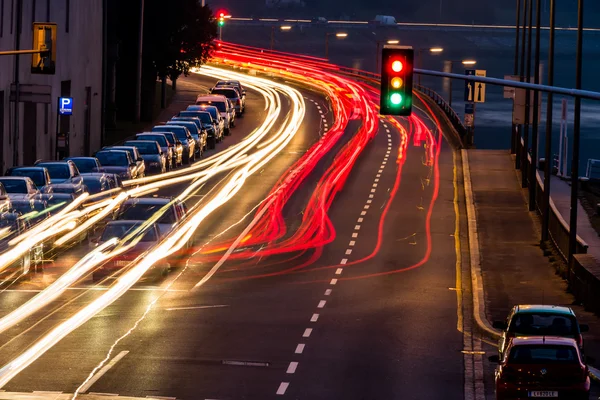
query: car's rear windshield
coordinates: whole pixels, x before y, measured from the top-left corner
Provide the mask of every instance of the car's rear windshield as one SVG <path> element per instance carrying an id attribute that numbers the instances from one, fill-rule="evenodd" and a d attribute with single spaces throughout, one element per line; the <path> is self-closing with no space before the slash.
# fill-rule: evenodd
<path id="1" fill-rule="evenodd" d="M 45 186 L 45 179 L 43 171 L 38 170 L 16 169 L 10 171 L 10 176 L 27 177 L 31 178 L 34 183 L 39 187 Z"/>
<path id="2" fill-rule="evenodd" d="M 158 154 L 159 150 L 155 142 L 145 142 L 129 141 L 124 144 L 128 145 L 135 146 L 141 154 Z"/>
<path id="3" fill-rule="evenodd" d="M 237 92 L 233 89 L 223 89 L 217 88 L 212 90 L 212 94 L 217 94 L 226 96 L 228 98 L 236 98 L 238 97 Z"/>
<path id="4" fill-rule="evenodd" d="M 129 154 L 133 161 L 134 159 L 135 161 L 135 157 L 134 150 L 130 148 L 122 147 L 116 147 L 118 148 L 114 148 L 114 150 L 118 150 L 125 151 Z"/>
<path id="5" fill-rule="evenodd" d="M 7 193 L 24 194 L 28 193 L 27 192 L 27 185 L 25 181 L 24 180 L 8 179 L 0 179 L 0 182 L 4 187 Z"/>
<path id="6" fill-rule="evenodd" d="M 118 213 L 117 219 L 124 220 L 148 220 L 155 214 L 164 207 L 164 204 L 147 204 L 135 203 L 133 204 L 126 204 L 122 206 Z M 169 207 L 162 216 L 158 219 L 157 223 L 162 224 L 171 224 L 176 222 L 177 220 L 172 207 Z"/>
<path id="7" fill-rule="evenodd" d="M 73 159 L 72 161 L 74 162 L 78 169 L 80 173 L 89 173 L 94 172 L 94 168 L 98 167 L 97 166 L 96 161 L 92 159 Z"/>
<path id="8" fill-rule="evenodd" d="M 51 179 L 70 179 L 70 172 L 69 167 L 66 163 L 64 164 L 40 164 L 39 166 L 47 168 Z"/>
<path id="9" fill-rule="evenodd" d="M 161 147 L 167 147 L 168 145 L 166 138 L 164 135 L 160 134 L 161 135 L 145 135 L 139 136 L 137 137 L 141 140 L 152 140 L 158 142 Z"/>
<path id="10" fill-rule="evenodd" d="M 104 166 L 124 166 L 128 165 L 127 153 L 124 151 L 108 151 L 104 152 L 100 152 L 96 153 L 96 156 L 100 162 Z"/>
<path id="11" fill-rule="evenodd" d="M 560 345 L 547 345 L 521 345 L 513 347 L 510 352 L 508 359 L 508 362 L 514 364 L 537 364 L 560 363 L 569 364 L 580 363 L 576 349 L 572 346 Z"/>
<path id="12" fill-rule="evenodd" d="M 569 315 L 554 313 L 517 313 L 513 318 L 508 331 L 519 335 L 552 336 L 572 336 L 578 334 L 578 327 L 575 317 Z"/>
<path id="13" fill-rule="evenodd" d="M 203 104 L 214 106 L 220 111 L 218 112 L 226 112 L 227 110 L 225 101 L 219 101 L 203 100 L 199 100 L 195 103 L 198 105 L 205 105 Z"/>
<path id="14" fill-rule="evenodd" d="M 152 129 L 155 131 L 160 131 L 171 132 L 180 140 L 186 140 L 187 136 L 184 128 L 173 125 L 174 126 L 156 127 Z"/>
<path id="15" fill-rule="evenodd" d="M 102 241 L 105 242 L 113 238 L 121 239 L 125 238 L 128 234 L 132 233 L 141 227 L 141 223 L 132 224 L 122 223 L 117 224 L 109 224 L 106 226 L 101 238 Z M 145 233 L 141 241 L 145 242 L 152 241 L 157 241 L 156 233 L 154 229 L 148 229 Z"/>
<path id="16" fill-rule="evenodd" d="M 190 132 L 190 134 L 198 134 L 198 129 L 197 124 L 191 121 L 172 121 L 174 122 L 169 122 L 168 125 L 176 125 L 185 126 Z M 185 134 L 184 130 L 181 131 Z"/>

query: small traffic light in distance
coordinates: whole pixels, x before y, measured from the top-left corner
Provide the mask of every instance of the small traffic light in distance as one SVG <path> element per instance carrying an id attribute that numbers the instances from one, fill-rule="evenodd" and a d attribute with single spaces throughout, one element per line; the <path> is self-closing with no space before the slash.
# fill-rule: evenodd
<path id="1" fill-rule="evenodd" d="M 226 13 L 225 11 L 220 11 L 218 14 L 218 25 L 222 27 L 225 23 L 225 19 Z"/>
<path id="2" fill-rule="evenodd" d="M 414 51 L 412 47 L 408 46 L 384 45 L 382 52 L 382 60 L 380 96 L 380 115 L 410 116 L 412 111 L 412 106 L 413 98 L 412 91 L 413 83 Z"/>

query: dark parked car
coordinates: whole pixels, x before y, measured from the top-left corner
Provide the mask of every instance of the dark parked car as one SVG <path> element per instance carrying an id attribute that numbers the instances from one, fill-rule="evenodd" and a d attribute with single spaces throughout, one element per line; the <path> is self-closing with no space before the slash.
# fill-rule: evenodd
<path id="1" fill-rule="evenodd" d="M 169 169 L 176 166 L 176 158 L 174 152 L 174 143 L 170 143 L 164 134 L 159 133 L 155 132 L 146 132 L 142 133 L 136 134 L 136 140 L 149 140 L 154 141 L 158 143 L 162 151 L 165 155 L 167 159 L 167 163 L 166 168 Z"/>
<path id="2" fill-rule="evenodd" d="M 97 172 L 101 165 L 99 161 L 96 157 L 68 157 L 63 160 L 68 160 L 72 161 L 76 165 L 78 169 L 81 174 Z"/>
<path id="3" fill-rule="evenodd" d="M 104 172 L 117 174 L 123 179 L 127 180 L 129 179 L 137 179 L 137 165 L 128 152 L 124 150 L 101 150 L 95 154 L 102 166 L 98 172 Z"/>
<path id="4" fill-rule="evenodd" d="M 14 167 L 7 170 L 6 176 L 25 177 L 31 178 L 34 183 L 41 193 L 52 193 L 52 182 L 48 170 L 44 167 Z"/>
<path id="5" fill-rule="evenodd" d="M 54 192 L 66 193 L 70 193 L 77 197 L 85 192 L 85 187 L 80 172 L 73 161 L 66 160 L 64 161 L 37 161 L 34 166 L 45 167 L 48 171 L 52 182 L 51 186 Z"/>
<path id="6" fill-rule="evenodd" d="M 171 132 L 175 135 L 177 140 L 182 143 L 183 149 L 183 161 L 189 164 L 193 161 L 195 161 L 196 153 L 196 141 L 191 135 L 189 131 L 185 126 L 179 125 L 160 125 L 152 128 L 152 132 Z"/>
<path id="7" fill-rule="evenodd" d="M 146 174 L 159 174 L 167 171 L 167 158 L 166 154 L 162 152 L 160 145 L 155 141 L 145 140 L 133 140 L 124 142 L 126 146 L 134 146 L 137 148 L 145 162 L 146 166 Z"/>

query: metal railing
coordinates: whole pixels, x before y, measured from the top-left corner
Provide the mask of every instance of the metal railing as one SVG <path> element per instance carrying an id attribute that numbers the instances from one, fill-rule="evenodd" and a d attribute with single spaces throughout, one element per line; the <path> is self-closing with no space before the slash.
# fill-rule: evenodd
<path id="1" fill-rule="evenodd" d="M 421 85 L 414 85 L 415 89 L 431 98 L 440 108 L 446 115 L 449 119 L 453 126 L 460 135 L 461 139 L 465 139 L 467 133 L 467 129 L 463 124 L 460 117 L 456 113 L 453 108 L 449 105 L 443 97 L 436 92 L 429 88 Z"/>

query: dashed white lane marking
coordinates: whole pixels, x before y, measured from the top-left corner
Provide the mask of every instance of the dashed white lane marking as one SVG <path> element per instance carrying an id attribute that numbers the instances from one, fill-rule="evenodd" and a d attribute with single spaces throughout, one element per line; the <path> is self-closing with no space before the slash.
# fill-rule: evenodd
<path id="1" fill-rule="evenodd" d="M 378 178 L 382 177 L 381 176 L 381 174 L 379 173 L 375 176 Z"/>
<path id="2" fill-rule="evenodd" d="M 356 225 L 354 229 L 356 230 L 360 230 L 361 226 L 360 225 Z"/>
<path id="3" fill-rule="evenodd" d="M 358 218 L 357 222 L 360 223 L 362 223 L 364 220 L 364 218 L 360 217 L 362 218 Z"/>
<path id="4" fill-rule="evenodd" d="M 317 322 L 318 318 L 319 318 L 319 314 L 315 313 L 314 313 L 311 318 L 310 321 L 313 322 Z"/>
<path id="5" fill-rule="evenodd" d="M 305 344 L 301 344 L 303 343 L 299 344 L 298 344 L 295 350 L 295 354 L 302 354 L 304 350 L 305 346 Z"/>
<path id="6" fill-rule="evenodd" d="M 340 263 L 341 265 L 345 265 L 347 263 L 348 259 L 344 258 L 345 259 L 342 259 Z"/>
<path id="7" fill-rule="evenodd" d="M 370 208 L 370 204 L 369 206 L 368 204 L 364 206 L 364 209 L 369 209 Z"/>
<path id="8" fill-rule="evenodd" d="M 306 328 L 302 336 L 305 338 L 311 337 L 310 336 L 312 332 L 312 328 Z M 328 290 L 330 290 L 329 288 Z"/>
<path id="9" fill-rule="evenodd" d="M 332 289 L 327 289 L 324 294 L 325 296 L 329 296 L 332 292 Z"/>
<path id="10" fill-rule="evenodd" d="M 373 187 L 375 188 L 379 185 L 377 183 L 373 183 Z"/>
<path id="11" fill-rule="evenodd" d="M 356 242 L 354 241 L 350 241 L 349 244 L 349 246 L 355 246 Z"/>
<path id="12" fill-rule="evenodd" d="M 326 303 L 326 301 L 325 300 L 321 300 L 318 305 L 318 306 L 316 307 L 321 309 L 325 307 Z"/>
<path id="13" fill-rule="evenodd" d="M 383 169 L 380 169 L 378 172 L 381 174 L 383 171 Z"/>
<path id="14" fill-rule="evenodd" d="M 371 188 L 371 193 L 375 193 L 376 191 L 377 190 L 373 188 L 372 190 Z"/>
<path id="15" fill-rule="evenodd" d="M 371 194 L 370 193 L 369 198 L 373 199 L 371 198 L 374 198 L 374 196 L 375 195 Z"/>
<path id="16" fill-rule="evenodd" d="M 289 382 L 281 382 L 281 383 L 276 393 L 278 395 L 284 395 L 289 385 Z"/>
<path id="17" fill-rule="evenodd" d="M 353 238 L 357 238 L 358 237 L 358 233 L 353 233 L 352 236 Z"/>
<path id="18" fill-rule="evenodd" d="M 371 204 L 372 202 L 372 201 L 370 198 L 368 201 L 367 199 L 367 204 Z"/>
<path id="19" fill-rule="evenodd" d="M 345 252 L 346 255 L 350 255 L 352 253 L 352 249 L 347 249 Z"/>
<path id="20" fill-rule="evenodd" d="M 107 364 L 102 368 L 95 374 L 80 388 L 79 393 L 86 393 L 91 387 L 93 385 L 109 370 L 119 361 L 129 353 L 129 351 L 122 351 L 117 355 Z"/>
<path id="21" fill-rule="evenodd" d="M 333 278 L 330 282 L 331 285 L 336 285 L 338 280 L 334 278 L 334 280 Z"/>
<path id="22" fill-rule="evenodd" d="M 366 211 L 362 211 L 361 214 L 363 216 L 364 216 L 368 213 Z"/>
<path id="23" fill-rule="evenodd" d="M 338 268 L 335 273 L 337 275 L 341 275 L 343 271 L 343 268 Z"/>
<path id="24" fill-rule="evenodd" d="M 293 374 L 295 373 L 298 366 L 298 362 L 290 362 L 290 363 L 286 372 L 288 374 Z"/>

